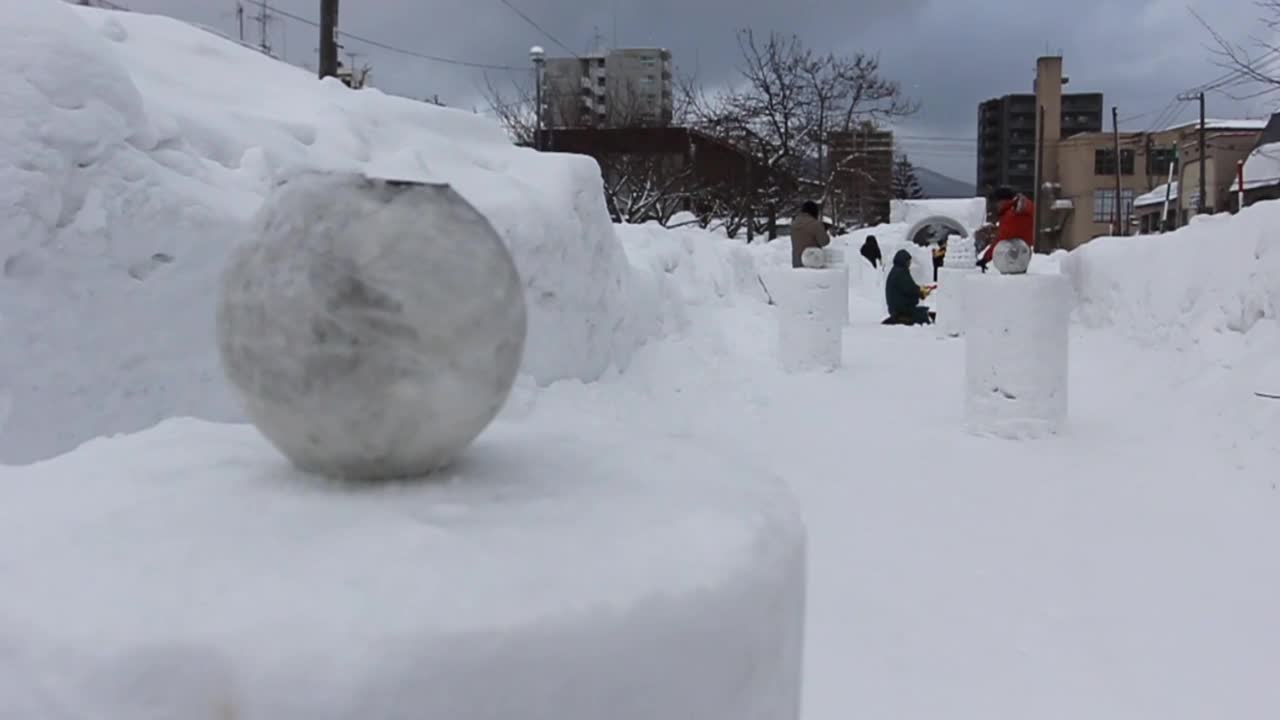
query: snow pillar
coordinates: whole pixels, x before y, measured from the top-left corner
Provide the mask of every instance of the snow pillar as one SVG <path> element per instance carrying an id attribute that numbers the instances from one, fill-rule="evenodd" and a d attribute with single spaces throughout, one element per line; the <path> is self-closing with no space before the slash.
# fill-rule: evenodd
<path id="1" fill-rule="evenodd" d="M 842 326 L 847 327 L 851 325 L 848 300 L 848 290 L 850 282 L 850 270 L 846 260 L 844 250 L 828 247 L 824 249 L 827 268 L 842 270 L 844 274 L 845 300 L 841 306 Z"/>
<path id="2" fill-rule="evenodd" d="M 787 269 L 771 273 L 770 286 L 776 288 L 774 299 L 778 306 L 778 338 L 780 363 L 786 372 L 804 372 L 816 370 L 835 370 L 841 366 L 843 328 L 848 312 L 848 292 L 849 276 L 847 267 L 816 269 Z"/>
<path id="3" fill-rule="evenodd" d="M 1063 275 L 1013 275 L 975 274 L 961 280 L 961 301 L 965 309 L 966 421 L 971 432 L 1011 438 L 1030 438 L 1058 432 L 1064 426 L 1068 411 L 1069 324 L 1072 296 L 1069 280 Z"/>
<path id="4" fill-rule="evenodd" d="M 965 269 L 944 267 L 939 269 L 938 282 L 938 289 L 932 296 L 937 314 L 935 327 L 940 337 L 957 337 L 963 334 L 965 315 L 963 284 L 965 279 L 980 272 L 975 268 Z"/>
<path id="5" fill-rule="evenodd" d="M 439 478 L 378 486 L 334 485 L 290 472 L 252 428 L 176 419 L 138 435 L 100 440 L 53 461 L 4 471 L 0 494 L 0 589 L 0 628 L 0 718 L 34 720 L 68 715 L 52 708 L 90 709 L 94 720 L 677 720 L 799 720 L 801 700 L 806 576 L 804 524 L 793 496 L 771 472 L 687 442 L 605 423 L 590 414 L 549 413 L 536 422 L 494 424 L 464 461 Z M 57 517 L 58 523 L 17 522 L 11 509 L 20 507 L 34 518 Z"/>

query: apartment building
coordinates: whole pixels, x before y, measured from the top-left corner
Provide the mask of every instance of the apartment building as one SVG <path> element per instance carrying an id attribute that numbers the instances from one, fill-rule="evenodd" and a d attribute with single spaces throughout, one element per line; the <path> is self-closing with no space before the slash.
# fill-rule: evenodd
<path id="1" fill-rule="evenodd" d="M 551 128 L 595 127 L 665 127 L 671 125 L 674 103 L 671 52 L 660 48 L 624 48 L 572 58 L 547 58 L 543 69 L 542 88 L 544 126 Z"/>
<path id="2" fill-rule="evenodd" d="M 1034 193 L 1038 110 L 1035 94 L 1011 94 L 979 104 L 977 185 L 979 192 L 986 193 L 998 187 L 1009 187 L 1028 195 Z M 1061 95 L 1058 123 L 1064 138 L 1080 133 L 1101 131 L 1103 125 L 1103 96 L 1098 92 Z"/>
<path id="3" fill-rule="evenodd" d="M 834 206 L 823 209 L 841 222 L 848 221 L 869 224 L 888 221 L 891 196 L 894 158 L 894 136 L 892 131 L 867 125 L 857 130 L 832 132 L 829 137 L 830 159 L 834 174 L 832 183 Z"/>

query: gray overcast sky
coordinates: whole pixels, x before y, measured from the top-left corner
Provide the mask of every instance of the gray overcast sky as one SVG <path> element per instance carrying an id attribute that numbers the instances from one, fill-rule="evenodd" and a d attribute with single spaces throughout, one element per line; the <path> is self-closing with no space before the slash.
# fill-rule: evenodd
<path id="1" fill-rule="evenodd" d="M 833 0 L 509 0 L 557 40 L 579 53 L 592 48 L 597 31 L 605 44 L 612 44 L 616 27 L 618 45 L 655 45 L 670 48 L 682 72 L 696 68 L 700 81 L 711 86 L 732 79 L 737 58 L 735 30 L 797 32 L 808 46 L 820 51 L 879 53 L 885 75 L 900 82 L 923 109 L 900 128 L 900 134 L 946 140 L 904 140 L 903 145 L 916 163 L 967 181 L 973 181 L 977 102 L 1009 92 L 1030 92 L 1035 58 L 1047 51 L 1063 53 L 1071 91 L 1103 91 L 1108 105 L 1119 105 L 1121 118 L 1150 113 L 1121 126 L 1127 130 L 1148 130 L 1178 91 L 1223 75 L 1207 47 L 1212 40 L 1190 13 L 1197 10 L 1223 34 L 1242 42 L 1265 29 L 1251 0 Z M 342 0 L 341 29 L 409 50 L 479 63 L 528 67 L 527 48 L 538 43 L 557 55 L 560 47 L 499 0 Z M 344 44 L 374 66 L 374 84 L 388 92 L 419 97 L 437 94 L 450 105 L 483 109 L 484 72 L 400 55 L 353 41 Z M 135 10 L 162 13 L 236 33 L 235 0 L 116 0 Z M 281 16 L 270 25 L 273 48 L 295 64 L 315 64 L 316 29 Z M 1210 95 L 1209 115 L 1219 117 L 1263 116 L 1274 109 L 1276 94 L 1244 103 Z M 319 0 L 268 0 L 277 9 L 310 19 L 318 18 Z M 257 27 L 249 20 L 245 38 L 257 42 Z M 1191 120 L 1195 108 L 1185 103 L 1178 118 Z M 508 83 L 508 73 L 488 71 L 495 82 Z M 256 13 L 255 2 L 246 0 L 247 16 Z"/>

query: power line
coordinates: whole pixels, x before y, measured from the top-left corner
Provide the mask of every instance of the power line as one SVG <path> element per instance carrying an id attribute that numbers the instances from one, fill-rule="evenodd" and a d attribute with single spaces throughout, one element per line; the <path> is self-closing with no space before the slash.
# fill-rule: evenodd
<path id="1" fill-rule="evenodd" d="M 508 0 L 499 0 L 505 5 L 525 21 L 553 42 L 575 58 L 581 59 L 579 55 L 531 18 Z"/>
<path id="2" fill-rule="evenodd" d="M 391 52 L 432 62 L 479 69 L 524 72 L 530 68 L 467 61 L 431 54 L 419 52 L 362 36 L 339 29 L 338 35 L 348 39 Z M 321 27 L 318 22 L 271 6 L 265 5 L 275 14 L 317 28 Z"/>

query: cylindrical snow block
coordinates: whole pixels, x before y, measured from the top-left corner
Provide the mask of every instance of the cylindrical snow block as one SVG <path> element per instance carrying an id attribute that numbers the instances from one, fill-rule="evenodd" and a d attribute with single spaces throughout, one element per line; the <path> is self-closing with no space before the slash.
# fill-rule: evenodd
<path id="1" fill-rule="evenodd" d="M 292 472 L 252 427 L 176 419 L 134 436 L 99 440 L 45 464 L 0 469 L 0 717 L 31 720 L 89 713 L 98 720 L 374 720 L 659 720 L 795 720 L 799 717 L 805 598 L 804 528 L 791 493 L 772 474 L 686 442 L 601 423 L 598 418 L 561 413 L 530 423 L 494 423 L 462 462 L 439 477 L 377 486 L 327 483 Z"/>
<path id="2" fill-rule="evenodd" d="M 976 268 L 962 269 L 942 267 L 938 272 L 938 288 L 932 296 L 937 315 L 935 327 L 940 337 L 956 337 L 963 334 L 965 313 L 963 286 L 964 279 L 979 272 Z"/>
<path id="3" fill-rule="evenodd" d="M 778 307 L 778 339 L 780 364 L 786 372 L 829 371 L 841 367 L 843 331 L 848 312 L 848 267 L 818 269 L 787 269 L 770 273 L 770 286 L 775 288 L 774 297 Z"/>
<path id="4" fill-rule="evenodd" d="M 971 432 L 1010 438 L 1030 438 L 1058 432 L 1064 426 L 1068 412 L 1069 327 L 1072 293 L 1068 279 L 1061 275 L 1014 275 L 974 274 L 962 280 L 962 301 L 965 315 L 966 421 Z"/>

